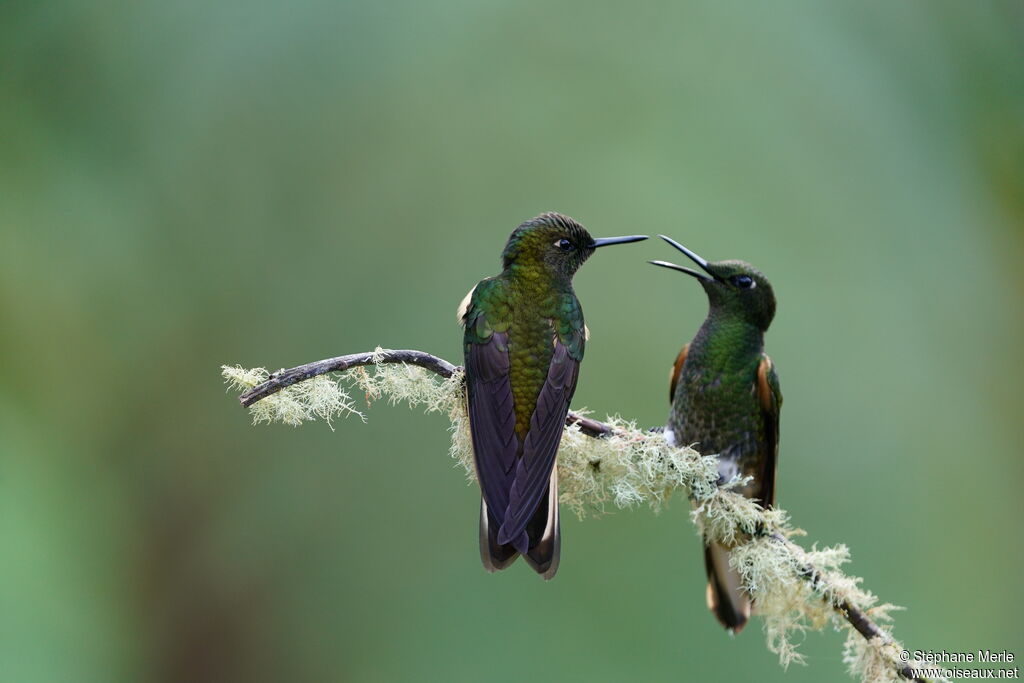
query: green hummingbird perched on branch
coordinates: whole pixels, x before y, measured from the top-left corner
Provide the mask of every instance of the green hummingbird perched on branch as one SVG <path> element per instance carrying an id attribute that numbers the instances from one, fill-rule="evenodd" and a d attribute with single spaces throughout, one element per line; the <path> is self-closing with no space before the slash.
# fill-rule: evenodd
<path id="1" fill-rule="evenodd" d="M 518 226 L 509 238 L 502 254 L 503 272 L 479 282 L 460 304 L 458 317 L 464 326 L 465 377 L 475 467 L 482 494 L 479 527 L 480 555 L 485 568 L 491 572 L 504 569 L 522 553 L 529 565 L 547 580 L 557 572 L 560 549 L 556 456 L 571 398 L 575 390 L 588 332 L 570 278 L 598 247 L 644 240 L 646 236 L 593 239 L 584 227 L 570 217 L 547 212 Z"/>
<path id="2" fill-rule="evenodd" d="M 709 313 L 693 340 L 683 347 L 671 369 L 670 392 L 671 407 L 665 434 L 672 445 L 692 445 L 703 454 L 718 454 L 720 482 L 727 482 L 737 477 L 750 477 L 749 481 L 735 490 L 769 508 L 774 504 L 779 437 L 779 420 L 782 396 L 773 363 L 764 351 L 764 336 L 775 314 L 776 302 L 770 282 L 750 264 L 736 260 L 709 262 L 669 237 L 659 236 L 695 262 L 703 272 L 663 261 L 650 261 L 655 265 L 679 271 L 698 279 L 709 299 Z M 738 573 L 729 566 L 729 547 L 705 543 L 708 608 L 731 633 L 738 633 L 748 621 L 752 606 Z"/>

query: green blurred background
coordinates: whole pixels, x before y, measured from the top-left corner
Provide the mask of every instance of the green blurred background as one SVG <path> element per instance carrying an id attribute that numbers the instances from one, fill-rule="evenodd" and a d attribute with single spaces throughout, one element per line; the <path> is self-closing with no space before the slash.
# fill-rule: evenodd
<path id="1" fill-rule="evenodd" d="M 502 244 L 517 223 L 547 209 L 569 213 L 599 235 L 667 232 L 707 257 L 750 259 L 772 279 L 781 305 L 768 340 L 785 392 L 779 498 L 812 541 L 849 543 L 855 572 L 883 599 L 904 605 L 895 633 L 913 648 L 1021 650 L 1021 486 L 1024 211 L 1024 7 L 1018 2 L 903 1 L 746 3 L 430 2 L 9 2 L 0 15 L 0 681 L 843 681 L 839 634 L 809 634 L 802 645 L 810 666 L 783 671 L 765 649 L 758 622 L 730 641 L 705 610 L 700 547 L 681 499 L 659 517 L 644 509 L 580 521 L 566 515 L 562 569 L 547 585 L 522 566 L 491 576 L 480 568 L 476 544 L 478 493 L 448 461 L 445 419 L 383 404 L 372 406 L 369 424 L 254 427 L 217 376 L 220 363 L 281 367 L 379 346 L 421 348 L 459 361 L 455 306 L 472 283 L 497 271 Z M 703 295 L 691 281 L 642 263 L 675 253 L 657 240 L 595 256 L 575 279 L 593 334 L 575 404 L 659 425 L 667 412 L 666 369 L 706 312 Z"/>

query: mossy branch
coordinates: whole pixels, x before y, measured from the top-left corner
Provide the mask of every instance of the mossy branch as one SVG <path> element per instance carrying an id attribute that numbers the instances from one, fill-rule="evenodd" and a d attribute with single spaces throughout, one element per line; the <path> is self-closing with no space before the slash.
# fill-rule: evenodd
<path id="1" fill-rule="evenodd" d="M 379 348 L 375 351 L 353 354 L 326 359 L 280 371 L 268 376 L 266 380 L 242 393 L 239 397 L 241 405 L 248 408 L 257 402 L 297 383 L 332 372 L 343 372 L 352 368 L 380 364 L 406 364 L 423 368 L 445 379 L 449 379 L 457 372 L 461 372 L 461 367 L 455 366 L 443 359 L 418 350 L 383 350 Z M 601 436 L 610 432 L 612 427 L 570 411 L 566 419 L 566 425 L 578 424 L 581 431 L 589 436 Z M 226 379 L 234 382 L 234 376 L 228 376 L 242 369 L 224 366 L 223 372 Z"/>
<path id="2" fill-rule="evenodd" d="M 901 680 L 925 681 L 915 671 L 923 662 L 904 661 L 905 650 L 878 621 L 891 622 L 892 604 L 879 604 L 875 596 L 860 586 L 861 580 L 839 571 L 850 555 L 845 546 L 806 550 L 790 539 L 804 532 L 791 526 L 784 510 L 763 508 L 732 490 L 741 480 L 719 483 L 716 456 L 704 456 L 691 449 L 672 447 L 659 432 L 641 430 L 633 423 L 616 417 L 600 423 L 581 412 L 569 412 L 558 456 L 561 501 L 582 516 L 588 511 L 603 512 L 607 503 L 626 508 L 645 502 L 658 510 L 677 489 L 687 492 L 694 506 L 690 516 L 704 539 L 735 546 L 730 562 L 740 573 L 763 621 L 769 649 L 778 655 L 783 666 L 804 660 L 795 647 L 793 635 L 831 625 L 847 632 L 843 658 L 851 673 L 866 683 L 890 683 Z M 296 426 L 306 421 L 352 415 L 364 418 L 341 383 L 345 381 L 363 392 L 368 404 L 383 397 L 448 415 L 451 422 L 451 454 L 473 478 L 473 460 L 461 367 L 419 350 L 377 350 L 372 352 L 344 355 L 269 374 L 266 370 L 224 366 L 221 372 L 231 387 L 242 391 L 238 401 L 252 412 L 254 422 L 282 422 Z M 327 378 L 328 373 L 343 373 L 338 379 Z"/>

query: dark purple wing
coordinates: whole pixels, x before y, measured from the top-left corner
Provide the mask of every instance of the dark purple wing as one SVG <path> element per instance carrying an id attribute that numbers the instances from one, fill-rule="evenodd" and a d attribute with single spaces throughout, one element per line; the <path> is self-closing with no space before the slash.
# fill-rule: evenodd
<path id="1" fill-rule="evenodd" d="M 515 430 L 516 419 L 509 375 L 509 360 L 506 334 L 493 331 L 485 343 L 466 343 L 466 375 L 471 432 L 477 475 L 487 507 L 500 526 L 507 507 L 519 443 Z"/>
<path id="2" fill-rule="evenodd" d="M 774 506 L 776 477 L 779 448 L 779 428 L 782 397 L 778 377 L 771 359 L 766 354 L 759 365 L 757 375 L 757 393 L 763 414 L 764 422 L 763 451 L 761 455 L 763 466 L 760 482 L 760 493 L 758 497 L 762 505 L 769 507 Z"/>
<path id="3" fill-rule="evenodd" d="M 579 362 L 570 356 L 569 349 L 557 339 L 545 382 L 540 392 L 520 457 L 516 462 L 502 525 L 498 535 L 498 543 L 512 543 L 521 552 L 525 552 L 527 542 L 525 528 L 547 491 L 552 470 L 554 466 L 567 412 L 578 380 Z"/>

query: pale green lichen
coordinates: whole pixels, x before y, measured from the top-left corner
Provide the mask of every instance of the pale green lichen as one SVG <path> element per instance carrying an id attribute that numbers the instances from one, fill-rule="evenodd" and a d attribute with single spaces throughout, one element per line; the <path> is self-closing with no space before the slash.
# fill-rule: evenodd
<path id="1" fill-rule="evenodd" d="M 901 667 L 908 667 L 917 671 L 924 669 L 932 671 L 934 666 L 913 658 L 905 662 L 900 652 L 906 654 L 904 647 L 894 640 L 877 637 L 866 640 L 851 628 L 844 643 L 843 660 L 852 676 L 874 683 L 904 683 L 908 680 L 897 673 Z M 933 677 L 923 679 L 937 683 L 951 683 L 947 677 Z"/>
<path id="2" fill-rule="evenodd" d="M 691 518 L 704 539 L 731 546 L 731 564 L 741 575 L 762 621 L 768 647 L 784 665 L 805 662 L 796 645 L 807 630 L 820 630 L 829 625 L 848 632 L 843 657 L 851 673 L 865 683 L 887 683 L 898 680 L 900 644 L 890 638 L 866 640 L 833 610 L 833 605 L 852 604 L 878 622 L 889 623 L 893 605 L 878 605 L 876 597 L 861 587 L 859 578 L 847 576 L 840 569 L 850 558 L 845 546 L 806 550 L 786 539 L 803 532 L 792 528 L 784 510 L 765 509 L 732 490 L 744 481 L 718 482 L 717 457 L 671 446 L 660 433 L 641 430 L 634 423 L 614 416 L 606 421 L 615 431 L 599 439 L 585 435 L 576 423 L 565 428 L 558 455 L 560 501 L 579 515 L 604 512 L 609 505 L 625 509 L 646 503 L 658 511 L 678 489 L 688 495 L 692 505 Z M 451 437 L 450 456 L 474 479 L 473 454 L 461 370 L 445 380 L 417 366 L 386 362 L 388 350 L 376 349 L 373 366 L 353 368 L 336 379 L 321 376 L 297 383 L 250 406 L 254 422 L 283 422 L 289 425 L 353 414 L 365 419 L 341 384 L 346 381 L 364 394 L 367 404 L 381 399 L 448 415 Z M 232 388 L 245 391 L 268 378 L 266 370 L 223 366 L 223 375 Z M 812 580 L 807 569 L 812 567 L 819 580 Z"/>
<path id="3" fill-rule="evenodd" d="M 805 663 L 803 658 L 796 648 L 796 642 L 808 629 L 819 630 L 825 627 L 835 614 L 825 596 L 818 592 L 801 570 L 807 566 L 814 566 L 820 571 L 828 564 L 811 564 L 809 556 L 793 544 L 785 544 L 771 537 L 758 537 L 735 548 L 730 554 L 730 564 L 743 575 L 745 585 L 754 600 L 756 612 L 761 618 L 769 650 L 778 655 L 783 668 L 792 663 Z M 826 552 L 824 558 L 834 557 Z"/>
<path id="4" fill-rule="evenodd" d="M 308 421 L 323 420 L 333 429 L 331 422 L 335 417 L 358 416 L 365 422 L 365 416 L 356 408 L 349 395 L 341 386 L 339 381 L 325 376 L 319 376 L 294 384 L 253 404 L 249 409 L 254 424 L 278 422 L 296 427 Z M 241 391 L 250 389 L 266 380 L 270 375 L 265 368 L 244 369 L 239 366 L 223 365 L 222 374 L 230 389 Z"/>
<path id="5" fill-rule="evenodd" d="M 373 374 L 369 373 L 363 368 L 357 368 L 350 374 L 356 385 L 365 392 L 368 403 L 385 397 L 391 405 L 406 403 L 412 408 L 423 407 L 427 413 L 440 412 L 448 413 L 456 403 L 462 399 L 462 373 L 457 371 L 451 378 L 443 380 L 437 376 L 418 366 L 401 363 L 384 363 L 388 351 L 378 346 L 373 355 Z"/>
<path id="6" fill-rule="evenodd" d="M 898 674 L 898 666 L 902 664 L 898 658 L 899 651 L 891 642 L 887 642 L 881 638 L 865 639 L 851 629 L 844 644 L 843 660 L 851 674 L 877 683 L 898 683 L 906 680 Z"/>

